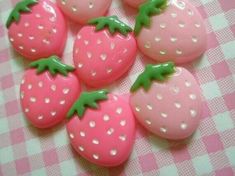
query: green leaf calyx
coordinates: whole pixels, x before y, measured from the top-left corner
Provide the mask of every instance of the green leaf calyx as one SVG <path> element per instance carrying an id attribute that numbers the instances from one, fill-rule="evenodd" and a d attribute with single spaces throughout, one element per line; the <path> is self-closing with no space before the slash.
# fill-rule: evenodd
<path id="1" fill-rule="evenodd" d="M 37 74 L 40 74 L 45 71 L 49 71 L 52 76 L 55 76 L 56 74 L 60 74 L 64 76 L 67 76 L 68 74 L 68 72 L 70 72 L 74 71 L 74 67 L 61 63 L 61 62 L 58 56 L 57 56 L 54 55 L 47 58 L 43 58 L 39 60 L 32 62 L 30 65 L 31 68 L 36 68 L 37 72 Z"/>
<path id="2" fill-rule="evenodd" d="M 18 22 L 20 19 L 20 14 L 23 13 L 30 13 L 31 11 L 30 6 L 34 5 L 38 3 L 38 0 L 23 0 L 19 2 L 18 2 L 15 7 L 11 12 L 8 18 L 6 24 L 6 26 L 8 29 L 13 22 Z"/>
<path id="3" fill-rule="evenodd" d="M 108 95 L 108 91 L 106 90 L 97 90 L 99 91 L 87 92 L 82 92 L 78 100 L 74 103 L 72 107 L 67 114 L 67 119 L 71 119 L 74 114 L 77 114 L 79 118 L 82 118 L 87 108 L 98 109 L 98 105 L 97 103 L 98 101 L 107 100 L 108 98 L 107 93 Z"/>
<path id="4" fill-rule="evenodd" d="M 134 83 L 131 88 L 131 92 L 135 92 L 136 91 L 140 88 L 143 87 L 145 91 L 149 91 L 148 90 L 151 86 L 153 80 L 157 81 L 161 81 L 161 82 L 166 80 L 171 73 L 172 75 L 175 71 L 175 67 L 173 62 L 166 62 L 166 63 L 155 65 L 150 65 L 152 64 L 147 65 L 143 73 L 139 75 L 137 79 Z"/>
<path id="5" fill-rule="evenodd" d="M 118 32 L 119 33 L 125 36 L 130 32 L 132 32 L 132 28 L 130 27 L 126 24 L 119 20 L 117 16 L 110 16 L 108 17 L 101 17 L 93 19 L 88 22 L 88 24 L 97 26 L 96 27 L 96 31 L 99 31 L 105 29 L 103 28 L 108 28 L 108 29 L 112 36 L 113 35 Z"/>
<path id="6" fill-rule="evenodd" d="M 134 31 L 135 35 L 138 35 L 143 27 L 149 27 L 151 23 L 151 16 L 153 16 L 159 14 L 166 8 L 167 4 L 167 0 L 148 0 L 146 3 L 142 4 L 139 8 L 139 12 L 136 18 L 136 22 L 135 24 Z"/>

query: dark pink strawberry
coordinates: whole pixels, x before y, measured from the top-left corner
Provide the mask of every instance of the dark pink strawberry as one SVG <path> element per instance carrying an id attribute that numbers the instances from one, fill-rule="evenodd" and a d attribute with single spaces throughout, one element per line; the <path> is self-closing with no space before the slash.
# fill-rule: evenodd
<path id="1" fill-rule="evenodd" d="M 27 119 L 35 126 L 39 128 L 46 128 L 51 127 L 62 121 L 65 117 L 69 109 L 80 93 L 80 85 L 77 78 L 72 72 L 74 69 L 73 67 L 63 64 L 59 61 L 58 57 L 54 56 L 49 57 L 51 58 L 43 59 L 31 63 L 32 68 L 26 71 L 22 80 L 20 88 L 21 105 Z"/>
<path id="2" fill-rule="evenodd" d="M 126 161 L 130 154 L 134 142 L 135 126 L 135 121 L 131 110 L 128 101 L 118 96 L 110 94 L 107 95 L 107 91 L 101 90 L 102 91 L 88 92 L 83 92 L 80 97 L 75 103 L 69 112 L 67 117 L 71 118 L 67 125 L 67 129 L 70 139 L 72 145 L 77 152 L 82 156 L 91 162 L 99 165 L 106 166 L 110 167 L 119 165 L 125 161 Z M 100 101 L 98 106 L 97 101 Z"/>
<path id="3" fill-rule="evenodd" d="M 67 33 L 67 29 L 65 21 L 63 15 L 55 4 L 48 0 L 23 0 L 18 2 L 15 7 L 10 14 L 6 24 L 8 29 L 8 33 L 9 39 L 14 49 L 23 56 L 30 60 L 34 60 L 46 57 L 53 55 L 61 55 L 63 51 L 66 39 Z"/>
<path id="4" fill-rule="evenodd" d="M 90 22 L 91 25 L 85 26 L 78 32 L 74 45 L 73 57 L 74 63 L 77 69 L 77 74 L 80 79 L 88 85 L 92 87 L 100 87 L 105 86 L 113 82 L 119 78 L 130 69 L 135 59 L 136 55 L 137 48 L 135 39 L 131 32 L 131 28 L 122 22 L 115 16 L 109 17 L 103 17 L 92 20 Z"/>

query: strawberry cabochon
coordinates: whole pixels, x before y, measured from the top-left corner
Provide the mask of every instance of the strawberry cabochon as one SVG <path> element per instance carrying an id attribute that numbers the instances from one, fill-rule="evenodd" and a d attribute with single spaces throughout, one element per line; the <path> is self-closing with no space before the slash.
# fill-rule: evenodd
<path id="1" fill-rule="evenodd" d="M 35 60 L 48 57 L 52 55 L 61 55 L 63 51 L 65 45 L 67 33 L 67 26 L 63 16 L 59 9 L 55 4 L 48 0 L 23 0 L 18 2 L 15 7 L 10 14 L 7 21 L 6 25 L 8 29 L 8 36 L 11 43 L 14 49 L 20 54 L 26 58 L 30 60 Z"/>
<path id="2" fill-rule="evenodd" d="M 151 0 L 141 5 L 139 9 L 139 13 L 136 18 L 136 22 L 134 31 L 137 36 L 137 40 L 138 46 L 142 53 L 154 60 L 161 62 L 165 62 L 169 60 L 169 58 L 177 64 L 180 64 L 192 61 L 198 58 L 205 52 L 207 43 L 207 38 L 206 29 L 204 24 L 203 19 L 198 11 L 189 1 L 185 0 L 173 0 L 169 1 L 165 0 Z"/>
<path id="3" fill-rule="evenodd" d="M 133 30 L 131 28 L 122 22 L 115 16 L 111 16 L 109 17 L 102 17 L 94 19 L 89 22 L 90 25 L 85 26 L 78 32 L 77 37 L 74 44 L 73 56 L 74 64 L 77 68 L 76 72 L 79 78 L 86 84 L 92 87 L 102 87 L 107 85 L 113 82 L 121 77 L 125 73 L 128 71 L 135 61 L 137 49 L 136 41 L 132 33 L 129 33 Z"/>
<path id="4" fill-rule="evenodd" d="M 128 159 L 131 152 L 134 141 L 135 135 L 135 121 L 128 101 L 122 97 L 111 94 L 104 90 L 89 92 L 83 92 L 77 102 L 73 106 L 70 110 L 68 114 L 69 121 L 66 126 L 67 126 L 67 131 L 70 138 L 71 143 L 74 149 L 82 156 L 86 159 L 95 164 L 103 166 L 110 167 L 116 166 L 121 164 Z M 99 101 L 99 104 L 96 102 Z"/>
<path id="5" fill-rule="evenodd" d="M 186 69 L 179 67 L 174 67 L 174 64 L 170 62 L 162 64 L 156 65 L 148 65 L 143 73 L 138 77 L 136 81 L 133 85 L 131 89 L 132 93 L 130 99 L 130 103 L 133 111 L 138 121 L 147 129 L 155 134 L 164 138 L 175 140 L 183 139 L 190 136 L 196 129 L 198 127 L 202 110 L 202 103 L 200 89 L 196 81 L 192 75 Z"/>
<path id="6" fill-rule="evenodd" d="M 96 18 L 105 14 L 110 6 L 112 2 L 112 0 L 101 0 L 97 1 L 79 0 L 81 1 L 75 0 L 57 0 L 57 3 L 58 5 L 65 15 L 75 22 L 77 22 L 81 24 L 85 24 L 91 19 Z"/>
<path id="7" fill-rule="evenodd" d="M 74 69 L 73 67 L 63 64 L 59 60 L 59 58 L 55 56 L 51 56 L 51 57 L 33 62 L 30 65 L 32 68 L 25 71 L 20 87 L 20 97 L 22 109 L 25 114 L 26 118 L 35 126 L 39 128 L 48 128 L 53 126 L 64 120 L 69 109 L 80 93 L 80 85 L 75 75 L 71 73 Z"/>

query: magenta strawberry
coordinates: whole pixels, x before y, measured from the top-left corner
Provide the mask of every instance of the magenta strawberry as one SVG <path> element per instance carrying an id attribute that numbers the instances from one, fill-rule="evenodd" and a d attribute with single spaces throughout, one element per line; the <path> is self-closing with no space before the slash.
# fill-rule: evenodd
<path id="1" fill-rule="evenodd" d="M 112 0 L 57 0 L 58 5 L 64 13 L 67 16 L 74 21 L 79 23 L 82 24 L 86 24 L 90 19 L 99 17 L 104 15 L 108 10 L 112 2 Z"/>
<path id="2" fill-rule="evenodd" d="M 115 16 L 111 16 L 109 17 L 103 17 L 91 20 L 89 23 L 90 25 L 85 26 L 78 32 L 76 40 L 74 44 L 73 59 L 75 65 L 77 69 L 77 74 L 80 79 L 88 85 L 92 87 L 100 87 L 105 86 L 113 82 L 119 78 L 130 69 L 135 59 L 137 49 L 136 42 L 131 32 L 132 30 L 131 28 L 122 22 Z"/>
<path id="3" fill-rule="evenodd" d="M 137 36 L 137 40 L 138 46 L 142 53 L 154 60 L 161 62 L 165 62 L 171 60 L 178 64 L 187 62 L 192 61 L 198 58 L 206 49 L 206 32 L 204 23 L 202 18 L 197 10 L 191 3 L 186 0 L 174 0 L 170 1 L 164 0 L 151 0 L 140 6 L 138 16 L 136 17 L 135 32 Z"/>
<path id="4" fill-rule="evenodd" d="M 63 51 L 66 39 L 67 33 L 67 29 L 65 21 L 63 15 L 55 4 L 48 0 L 23 0 L 18 2 L 15 7 L 10 14 L 8 18 L 6 26 L 7 26 L 9 39 L 13 47 L 18 53 L 27 58 L 31 60 L 35 60 L 53 55 L 61 55 Z"/>
<path id="5" fill-rule="evenodd" d="M 53 126 L 59 123 L 65 118 L 66 114 L 73 103 L 76 99 L 80 92 L 80 85 L 77 78 L 72 72 L 74 68 L 70 66 L 60 63 L 58 56 L 52 56 L 45 59 L 41 59 L 30 64 L 32 68 L 26 71 L 22 80 L 20 88 L 21 105 L 27 119 L 35 126 L 39 128 L 48 128 Z"/>
<path id="6" fill-rule="evenodd" d="M 202 103 L 200 95 L 200 89 L 196 81 L 192 75 L 185 69 L 180 67 L 174 67 L 174 64 L 170 62 L 157 65 L 147 65 L 145 70 L 137 79 L 133 85 L 131 89 L 132 92 L 130 100 L 132 109 L 138 121 L 147 129 L 155 134 L 164 138 L 176 140 L 185 138 L 190 136 L 195 131 L 199 124 L 202 109 L 201 105 Z"/>
<path id="7" fill-rule="evenodd" d="M 131 110 L 129 104 L 126 100 L 121 97 L 111 94 L 104 90 L 89 92 L 83 92 L 78 100 L 74 104 L 68 113 L 69 122 L 67 124 L 67 131 L 70 138 L 71 143 L 74 148 L 80 155 L 88 160 L 93 163 L 98 165 L 110 167 L 119 165 L 125 161 L 126 161 L 131 152 L 134 140 L 135 130 L 135 121 Z"/>

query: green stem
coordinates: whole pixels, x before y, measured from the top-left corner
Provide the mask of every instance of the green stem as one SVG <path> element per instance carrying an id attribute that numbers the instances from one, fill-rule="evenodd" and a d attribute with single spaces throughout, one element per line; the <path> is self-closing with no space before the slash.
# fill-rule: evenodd
<path id="1" fill-rule="evenodd" d="M 140 6 L 138 16 L 137 14 L 134 30 L 135 35 L 138 35 L 143 27 L 149 27 L 150 25 L 150 20 L 151 16 L 153 16 L 162 12 L 162 10 L 166 8 L 167 4 L 167 0 L 148 0 L 148 1 Z"/>
<path id="2" fill-rule="evenodd" d="M 113 35 L 117 32 L 118 32 L 125 36 L 130 32 L 132 32 L 132 28 L 130 27 L 126 24 L 119 20 L 117 16 L 110 16 L 108 17 L 101 17 L 93 19 L 88 22 L 88 24 L 97 26 L 96 27 L 96 31 L 99 31 L 105 29 L 103 28 L 108 28 L 108 29 L 112 36 Z"/>
<path id="3" fill-rule="evenodd" d="M 31 68 L 36 68 L 37 70 L 37 74 L 39 74 L 45 71 L 49 71 L 53 77 L 54 76 L 57 74 L 60 74 L 64 76 L 67 76 L 68 72 L 70 72 L 74 71 L 74 67 L 67 65 L 66 65 L 62 63 L 61 62 L 57 56 L 54 55 L 47 58 L 43 58 L 39 60 L 32 62 L 30 65 Z"/>
<path id="4" fill-rule="evenodd" d="M 139 75 L 137 79 L 134 83 L 131 88 L 131 92 L 134 92 L 140 88 L 143 87 L 146 92 L 150 87 L 152 83 L 153 80 L 160 81 L 165 81 L 168 75 L 169 75 L 175 72 L 174 66 L 175 67 L 173 62 L 166 62 L 166 63 L 155 65 L 150 65 L 152 64 L 147 65 L 143 73 Z"/>
<path id="5" fill-rule="evenodd" d="M 75 113 L 77 114 L 79 118 L 82 118 L 87 108 L 97 109 L 98 107 L 97 101 L 107 100 L 106 99 L 108 98 L 107 93 L 108 95 L 108 91 L 106 90 L 98 90 L 100 91 L 87 92 L 83 92 L 80 96 L 78 100 L 74 103 L 72 107 L 67 114 L 67 119 L 71 119 L 72 117 Z"/>
<path id="6" fill-rule="evenodd" d="M 38 3 L 38 0 L 22 0 L 22 1 L 17 3 L 15 7 L 11 12 L 8 18 L 6 24 L 6 26 L 8 29 L 13 22 L 18 22 L 20 18 L 20 13 L 22 12 L 27 13 L 31 12 L 31 9 L 28 7 L 34 5 Z"/>

